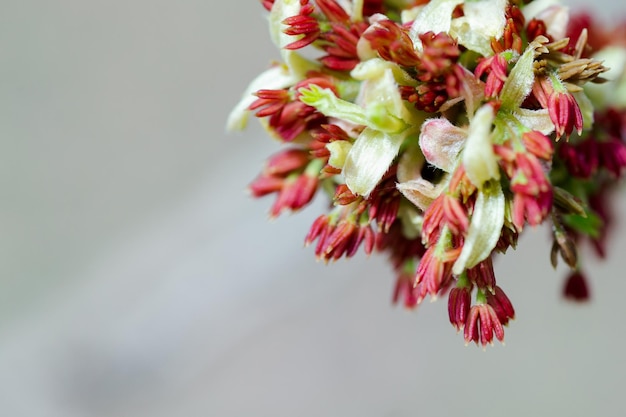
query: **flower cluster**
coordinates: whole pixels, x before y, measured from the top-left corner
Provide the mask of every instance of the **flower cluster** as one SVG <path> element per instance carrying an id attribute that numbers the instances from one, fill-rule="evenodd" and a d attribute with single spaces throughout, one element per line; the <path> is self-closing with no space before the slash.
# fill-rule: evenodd
<path id="1" fill-rule="evenodd" d="M 315 255 L 324 262 L 352 256 L 358 252 L 386 251 L 397 275 L 393 300 L 414 309 L 426 298 L 448 297 L 449 322 L 464 335 L 465 342 L 486 345 L 504 339 L 504 327 L 515 315 L 511 301 L 496 281 L 492 259 L 514 247 L 525 227 L 549 223 L 553 242 L 551 260 L 555 267 L 560 257 L 572 270 L 564 288 L 565 296 L 577 300 L 587 299 L 589 292 L 576 245 L 583 239 L 590 240 L 600 256 L 606 255 L 605 243 L 611 220 L 608 199 L 615 183 L 626 170 L 626 36 L 597 27 L 588 15 L 570 16 L 569 9 L 551 0 L 351 0 L 262 0 L 269 14 L 270 34 L 283 59 L 253 81 L 227 122 L 231 129 L 244 128 L 249 113 L 257 116 L 268 132 L 285 146 L 283 151 L 272 157 L 250 188 L 254 196 L 275 195 L 271 216 L 305 207 L 320 190 L 333 201 L 329 211 L 317 217 L 304 241 L 315 245 Z"/>

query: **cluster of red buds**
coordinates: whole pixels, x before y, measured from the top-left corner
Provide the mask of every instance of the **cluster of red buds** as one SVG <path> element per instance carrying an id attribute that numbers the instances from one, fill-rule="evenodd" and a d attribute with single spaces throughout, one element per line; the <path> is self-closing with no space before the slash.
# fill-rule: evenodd
<path id="1" fill-rule="evenodd" d="M 281 60 L 253 81 L 228 119 L 229 129 L 243 128 L 250 113 L 256 116 L 271 135 L 284 145 L 284 150 L 272 157 L 250 188 L 254 196 L 275 195 L 271 216 L 304 208 L 318 192 L 326 193 L 332 204 L 314 222 L 304 241 L 315 246 L 316 257 L 326 262 L 374 251 L 387 253 L 397 276 L 393 300 L 415 309 L 426 298 L 448 297 L 449 322 L 464 335 L 465 342 L 486 345 L 504 339 L 504 328 L 515 314 L 511 301 L 496 281 L 492 259 L 514 247 L 525 227 L 549 224 L 553 242 L 550 260 L 555 267 L 560 258 L 572 270 L 564 286 L 564 296 L 574 300 L 586 300 L 590 294 L 577 245 L 588 239 L 601 257 L 606 255 L 606 236 L 612 222 L 608 198 L 626 169 L 626 33 L 597 26 L 588 14 L 570 15 L 569 9 L 554 0 L 262 0 L 262 6 L 269 12 L 270 36 L 281 53 Z"/>

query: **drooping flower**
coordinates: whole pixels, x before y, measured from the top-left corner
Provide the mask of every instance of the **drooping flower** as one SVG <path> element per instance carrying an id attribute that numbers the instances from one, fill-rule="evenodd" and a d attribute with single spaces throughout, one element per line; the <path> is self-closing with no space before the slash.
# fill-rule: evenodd
<path id="1" fill-rule="evenodd" d="M 488 304 L 478 304 L 471 307 L 467 317 L 466 324 L 464 328 L 464 336 L 466 344 L 473 342 L 477 344 L 479 343 L 484 347 L 488 344 L 493 344 L 494 337 L 501 342 L 504 340 L 504 329 L 499 317 L 492 306 Z"/>

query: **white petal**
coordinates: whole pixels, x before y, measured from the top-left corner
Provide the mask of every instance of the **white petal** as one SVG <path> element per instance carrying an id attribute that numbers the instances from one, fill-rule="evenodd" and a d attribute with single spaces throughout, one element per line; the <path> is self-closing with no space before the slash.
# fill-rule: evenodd
<path id="1" fill-rule="evenodd" d="M 533 110 L 521 108 L 514 113 L 514 114 L 518 121 L 532 130 L 535 130 L 547 135 L 553 132 L 555 128 L 547 109 Z"/>
<path id="2" fill-rule="evenodd" d="M 286 19 L 298 15 L 301 7 L 299 0 L 276 0 L 273 5 L 269 15 L 270 33 L 271 38 L 276 47 L 282 50 L 285 46 L 294 41 L 298 40 L 299 36 L 287 35 L 283 31 L 288 27 L 281 22 Z"/>
<path id="3" fill-rule="evenodd" d="M 418 35 L 431 31 L 436 34 L 442 32 L 449 32 L 452 18 L 452 13 L 456 7 L 464 1 L 462 0 L 432 0 L 422 9 L 415 19 L 410 30 L 409 34 L 417 50 L 422 50 L 422 44 Z"/>
<path id="4" fill-rule="evenodd" d="M 301 5 L 299 0 L 276 0 L 270 12 L 269 18 L 270 28 L 270 36 L 275 45 L 280 49 L 281 57 L 289 69 L 290 72 L 300 80 L 306 78 L 306 73 L 311 70 L 319 69 L 320 65 L 303 57 L 296 51 L 285 49 L 285 46 L 299 39 L 300 35 L 286 35 L 283 31 L 288 27 L 281 22 L 285 19 L 299 14 Z"/>
<path id="5" fill-rule="evenodd" d="M 547 33 L 557 40 L 561 39 L 565 37 L 569 19 L 569 8 L 561 4 L 561 0 L 536 0 L 523 7 L 522 11 L 527 22 L 534 18 L 544 21 L 546 25 Z"/>
<path id="6" fill-rule="evenodd" d="M 412 141 L 412 143 L 407 146 L 399 157 L 396 175 L 399 183 L 410 181 L 421 178 L 421 171 L 425 161 L 424 157 L 418 145 Z"/>
<path id="7" fill-rule="evenodd" d="M 407 133 L 395 134 L 390 134 L 375 130 L 367 127 L 359 136 L 348 153 L 343 169 L 343 172 L 346 184 L 351 191 L 357 195 L 368 196 L 378 183 L 385 173 L 397 155 L 401 145 Z"/>
<path id="8" fill-rule="evenodd" d="M 388 116 L 392 116 L 399 119 L 403 119 L 405 114 L 405 106 L 392 73 L 391 69 L 387 68 L 380 74 L 363 83 L 361 99 L 370 119 L 383 119 Z"/>
<path id="9" fill-rule="evenodd" d="M 589 83 L 585 84 L 584 89 L 588 96 L 596 107 L 602 109 L 608 106 L 622 109 L 626 107 L 626 48 L 617 46 L 609 46 L 594 54 L 593 58 L 603 62 L 603 65 L 610 69 L 600 76 L 610 81 L 601 84 Z"/>
<path id="10" fill-rule="evenodd" d="M 535 0 L 527 4 L 522 7 L 522 11 L 526 21 L 527 22 L 536 17 L 540 13 L 551 6 L 560 4 L 562 0 Z"/>
<path id="11" fill-rule="evenodd" d="M 415 20 L 421 11 L 424 7 L 423 5 L 421 6 L 417 6 L 410 8 L 406 8 L 402 10 L 401 15 L 401 22 L 402 24 L 406 24 Z"/>
<path id="12" fill-rule="evenodd" d="M 512 112 L 516 111 L 531 91 L 534 80 L 534 60 L 537 50 L 543 47 L 543 43 L 547 42 L 547 38 L 541 36 L 534 41 L 530 43 L 526 50 L 518 60 L 515 65 L 511 70 L 503 86 L 501 93 L 501 108 Z"/>
<path id="13" fill-rule="evenodd" d="M 330 152 L 330 156 L 328 162 L 329 165 L 335 168 L 342 169 L 345 163 L 346 158 L 349 152 L 352 147 L 352 143 L 348 141 L 344 140 L 337 140 L 327 144 L 326 147 Z"/>
<path id="14" fill-rule="evenodd" d="M 423 217 L 415 206 L 405 200 L 402 200 L 399 208 L 398 215 L 402 223 L 402 234 L 408 239 L 417 239 L 421 234 L 423 221 Z"/>
<path id="15" fill-rule="evenodd" d="M 359 125 L 370 125 L 364 109 L 358 105 L 348 101 L 339 98 L 329 89 L 323 89 L 315 84 L 311 84 L 306 88 L 299 88 L 300 97 L 300 101 L 310 106 L 314 107 L 320 112 L 326 116 L 341 119 Z"/>
<path id="16" fill-rule="evenodd" d="M 351 15 L 351 20 L 355 22 L 359 22 L 363 20 L 363 8 L 364 0 L 354 0 L 351 6 L 352 6 Z"/>
<path id="17" fill-rule="evenodd" d="M 380 78 L 384 76 L 386 71 L 390 70 L 395 81 L 403 85 L 417 86 L 418 82 L 397 64 L 393 62 L 388 61 L 378 58 L 372 58 L 360 63 L 352 70 L 350 74 L 352 78 L 362 81 Z"/>
<path id="18" fill-rule="evenodd" d="M 339 6 L 343 8 L 345 12 L 349 15 L 352 15 L 353 13 L 353 7 L 352 0 L 335 0 Z"/>
<path id="19" fill-rule="evenodd" d="M 398 88 L 396 77 L 403 82 L 410 77 L 397 65 L 377 58 L 365 62 L 355 68 L 350 74 L 356 79 L 365 81 L 361 84 L 361 89 L 357 98 L 356 102 L 365 109 L 367 116 L 370 121 L 370 127 L 376 126 L 380 130 L 391 132 L 397 132 L 404 129 L 409 125 L 416 125 L 418 120 L 414 120 L 413 114 L 407 108 Z"/>
<path id="20" fill-rule="evenodd" d="M 371 47 L 371 42 L 367 40 L 365 36 L 361 36 L 357 42 L 357 55 L 361 62 L 362 63 L 367 62 L 368 60 L 377 58 L 378 54 L 376 50 Z M 367 35 L 369 31 L 370 32 L 376 30 L 376 23 L 381 20 L 387 20 L 387 16 L 380 14 L 375 15 L 370 17 L 370 26 L 364 31 L 363 35 Z"/>
<path id="21" fill-rule="evenodd" d="M 458 43 L 464 46 L 468 49 L 478 53 L 483 56 L 488 56 L 493 55 L 493 50 L 485 37 L 481 33 L 474 31 L 471 27 L 469 22 L 466 17 L 461 17 L 454 20 L 451 25 L 450 34 L 453 38 L 457 39 Z"/>
<path id="22" fill-rule="evenodd" d="M 504 222 L 505 208 L 505 199 L 501 186 L 499 182 L 492 182 L 488 186 L 478 190 L 478 194 L 475 204 L 467 235 L 460 254 L 453 267 L 453 273 L 458 276 L 466 269 L 474 266 L 488 257 L 498 242 Z"/>
<path id="23" fill-rule="evenodd" d="M 463 146 L 467 136 L 467 132 L 451 123 L 445 118 L 427 119 L 422 126 L 419 141 L 420 147 L 426 159 L 430 164 L 447 172 L 451 172 L 457 164 L 458 156 Z"/>
<path id="24" fill-rule="evenodd" d="M 441 181 L 436 185 L 422 178 L 396 184 L 396 188 L 412 203 L 417 207 L 423 211 L 425 211 L 440 194 L 444 190 L 448 183 L 447 179 Z"/>
<path id="25" fill-rule="evenodd" d="M 247 119 L 250 112 L 247 108 L 258 98 L 252 94 L 261 89 L 282 89 L 294 85 L 297 81 L 288 71 L 284 66 L 278 65 L 267 70 L 256 77 L 248 86 L 239 102 L 229 114 L 227 122 L 227 129 L 231 131 L 244 129 L 247 123 Z"/>
<path id="26" fill-rule="evenodd" d="M 499 179 L 499 170 L 497 161 L 493 151 L 493 145 L 491 139 L 491 130 L 494 119 L 494 115 L 493 108 L 487 104 L 478 109 L 470 123 L 468 135 L 462 157 L 467 176 L 474 185 L 481 189 L 483 183 L 493 178 Z"/>
<path id="27" fill-rule="evenodd" d="M 301 94 L 300 101 L 314 107 L 326 116 L 339 118 L 374 129 L 391 133 L 396 133 L 406 130 L 409 125 L 415 125 L 416 119 L 411 112 L 407 110 L 399 92 L 391 70 L 387 68 L 381 72 L 372 72 L 373 76 L 362 83 L 357 104 L 337 98 L 330 89 L 323 89 L 313 84 L 298 90 Z"/>
<path id="28" fill-rule="evenodd" d="M 484 56 L 494 55 L 491 46 L 491 38 L 499 39 L 502 36 L 506 22 L 505 11 L 507 4 L 507 0 L 474 0 L 464 2 L 464 16 L 453 20 L 451 24 L 450 32 L 451 36 L 457 38 L 458 42 L 469 49 L 479 53 Z"/>
<path id="29" fill-rule="evenodd" d="M 506 0 L 473 0 L 471 1 L 465 1 L 463 10 L 464 15 L 467 19 L 472 29 L 480 33 L 486 37 L 493 37 L 498 39 L 502 36 L 506 22 L 505 11 L 508 1 Z"/>

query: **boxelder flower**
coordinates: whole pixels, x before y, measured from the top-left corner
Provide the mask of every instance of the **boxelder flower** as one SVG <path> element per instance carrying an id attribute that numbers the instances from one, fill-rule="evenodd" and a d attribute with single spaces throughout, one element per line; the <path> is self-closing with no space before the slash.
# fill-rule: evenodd
<path id="1" fill-rule="evenodd" d="M 482 303 L 474 305 L 470 308 L 464 329 L 464 336 L 466 344 L 472 342 L 479 343 L 484 347 L 488 344 L 492 344 L 494 336 L 501 342 L 504 338 L 504 330 L 500 319 L 491 305 Z"/>
<path id="2" fill-rule="evenodd" d="M 471 287 L 462 286 L 464 287 L 457 287 L 451 290 L 448 299 L 448 305 L 449 319 L 451 323 L 457 330 L 457 332 L 464 328 L 471 306 Z"/>
<path id="3" fill-rule="evenodd" d="M 584 256 L 576 245 L 587 238 L 602 258 L 607 254 L 607 238 L 613 218 L 608 198 L 626 169 L 626 31 L 602 28 L 588 15 L 574 16 L 556 0 L 517 1 L 497 0 L 261 0 L 269 15 L 270 37 L 281 53 L 281 61 L 253 80 L 227 121 L 229 129 L 242 129 L 251 113 L 286 148 L 272 157 L 250 188 L 253 196 L 276 195 L 270 215 L 303 209 L 319 191 L 326 194 L 333 204 L 315 220 L 304 240 L 306 245 L 315 244 L 315 256 L 325 262 L 351 257 L 358 252 L 386 252 L 397 277 L 392 301 L 416 309 L 429 294 L 433 299 L 448 296 L 448 318 L 467 343 L 486 345 L 504 339 L 504 327 L 515 317 L 514 307 L 497 280 L 493 260 L 514 247 L 526 226 L 549 225 L 553 243 L 547 256 L 555 267 L 559 256 L 572 271 L 563 290 L 567 299 L 588 299 L 589 288 L 581 272 Z"/>

